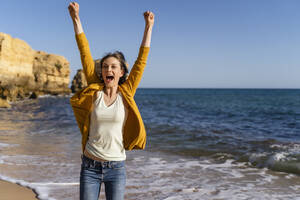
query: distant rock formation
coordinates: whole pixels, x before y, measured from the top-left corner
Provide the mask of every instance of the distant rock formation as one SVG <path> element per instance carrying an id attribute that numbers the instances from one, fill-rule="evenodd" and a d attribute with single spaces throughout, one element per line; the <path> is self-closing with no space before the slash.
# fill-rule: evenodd
<path id="1" fill-rule="evenodd" d="M 72 83 L 71 87 L 72 93 L 74 93 L 82 89 L 87 86 L 87 82 L 83 71 L 82 69 L 79 69 L 74 77 L 72 81 Z M 98 59 L 94 61 L 95 63 L 95 72 L 98 76 L 100 73 L 100 59 Z"/>
<path id="2" fill-rule="evenodd" d="M 87 86 L 87 82 L 83 71 L 82 69 L 79 69 L 74 77 L 72 81 L 71 89 L 72 93 L 74 93 L 82 89 Z"/>
<path id="3" fill-rule="evenodd" d="M 15 38 L 13 38 L 9 35 L 4 33 L 0 33 L 0 98 L 10 101 L 14 101 L 18 99 L 22 99 L 30 96 L 33 92 L 36 94 L 65 94 L 70 93 L 70 89 L 68 87 L 70 80 L 69 76 L 70 72 L 69 63 L 64 57 L 58 55 L 48 54 L 44 52 L 33 50 L 25 41 Z"/>

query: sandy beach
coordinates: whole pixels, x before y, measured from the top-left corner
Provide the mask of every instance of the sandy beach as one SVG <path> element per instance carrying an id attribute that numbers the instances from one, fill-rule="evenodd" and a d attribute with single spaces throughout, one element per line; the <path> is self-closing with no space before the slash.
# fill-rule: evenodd
<path id="1" fill-rule="evenodd" d="M 31 189 L 24 187 L 21 186 L 17 184 L 12 183 L 5 181 L 0 180 L 0 192 L 1 196 L 0 199 L 3 200 L 21 200 L 19 199 L 26 200 L 37 200 L 36 195 Z"/>

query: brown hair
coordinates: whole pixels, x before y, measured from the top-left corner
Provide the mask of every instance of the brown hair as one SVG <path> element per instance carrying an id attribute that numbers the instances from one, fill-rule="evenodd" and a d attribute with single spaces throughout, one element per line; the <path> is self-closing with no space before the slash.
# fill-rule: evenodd
<path id="1" fill-rule="evenodd" d="M 106 54 L 100 61 L 99 77 L 101 82 L 104 83 L 104 81 L 102 75 L 102 67 L 104 60 L 110 57 L 114 57 L 115 58 L 120 62 L 121 68 L 122 69 L 124 70 L 124 75 L 121 77 L 120 78 L 118 83 L 119 85 L 123 84 L 126 80 L 128 75 L 128 65 L 122 52 L 118 51 L 114 51 L 116 52 L 111 52 Z"/>

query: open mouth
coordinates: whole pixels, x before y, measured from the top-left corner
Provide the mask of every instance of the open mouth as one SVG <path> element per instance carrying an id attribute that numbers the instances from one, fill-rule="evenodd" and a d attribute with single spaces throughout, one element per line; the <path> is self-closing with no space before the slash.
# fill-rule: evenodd
<path id="1" fill-rule="evenodd" d="M 109 82 L 113 81 L 114 77 L 115 76 L 106 76 L 106 80 Z"/>

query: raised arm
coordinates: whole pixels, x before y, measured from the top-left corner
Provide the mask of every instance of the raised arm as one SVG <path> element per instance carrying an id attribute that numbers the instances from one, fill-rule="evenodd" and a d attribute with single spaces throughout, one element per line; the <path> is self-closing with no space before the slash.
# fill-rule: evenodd
<path id="1" fill-rule="evenodd" d="M 88 41 L 84 33 L 79 15 L 79 4 L 75 2 L 71 2 L 68 7 L 70 15 L 72 19 L 77 43 L 79 49 L 84 73 L 88 84 L 92 83 L 99 82 L 99 80 L 95 72 L 95 65 L 92 57 L 91 54 Z"/>
<path id="2" fill-rule="evenodd" d="M 151 40 L 152 30 L 154 23 L 154 14 L 152 12 L 148 11 L 144 13 L 145 25 L 145 27 L 143 39 L 141 46 L 144 47 L 150 47 Z"/>
<path id="3" fill-rule="evenodd" d="M 144 13 L 145 25 L 144 33 L 142 42 L 139 50 L 139 54 L 137 59 L 134 64 L 126 82 L 128 85 L 133 95 L 134 95 L 142 77 L 144 69 L 146 65 L 148 54 L 149 53 L 151 40 L 152 30 L 154 23 L 154 15 L 152 12 L 148 11 Z"/>
<path id="4" fill-rule="evenodd" d="M 83 30 L 79 15 L 79 4 L 75 2 L 71 2 L 68 7 L 71 18 L 73 22 L 74 30 L 75 34 L 77 35 L 84 32 L 83 31 Z"/>

